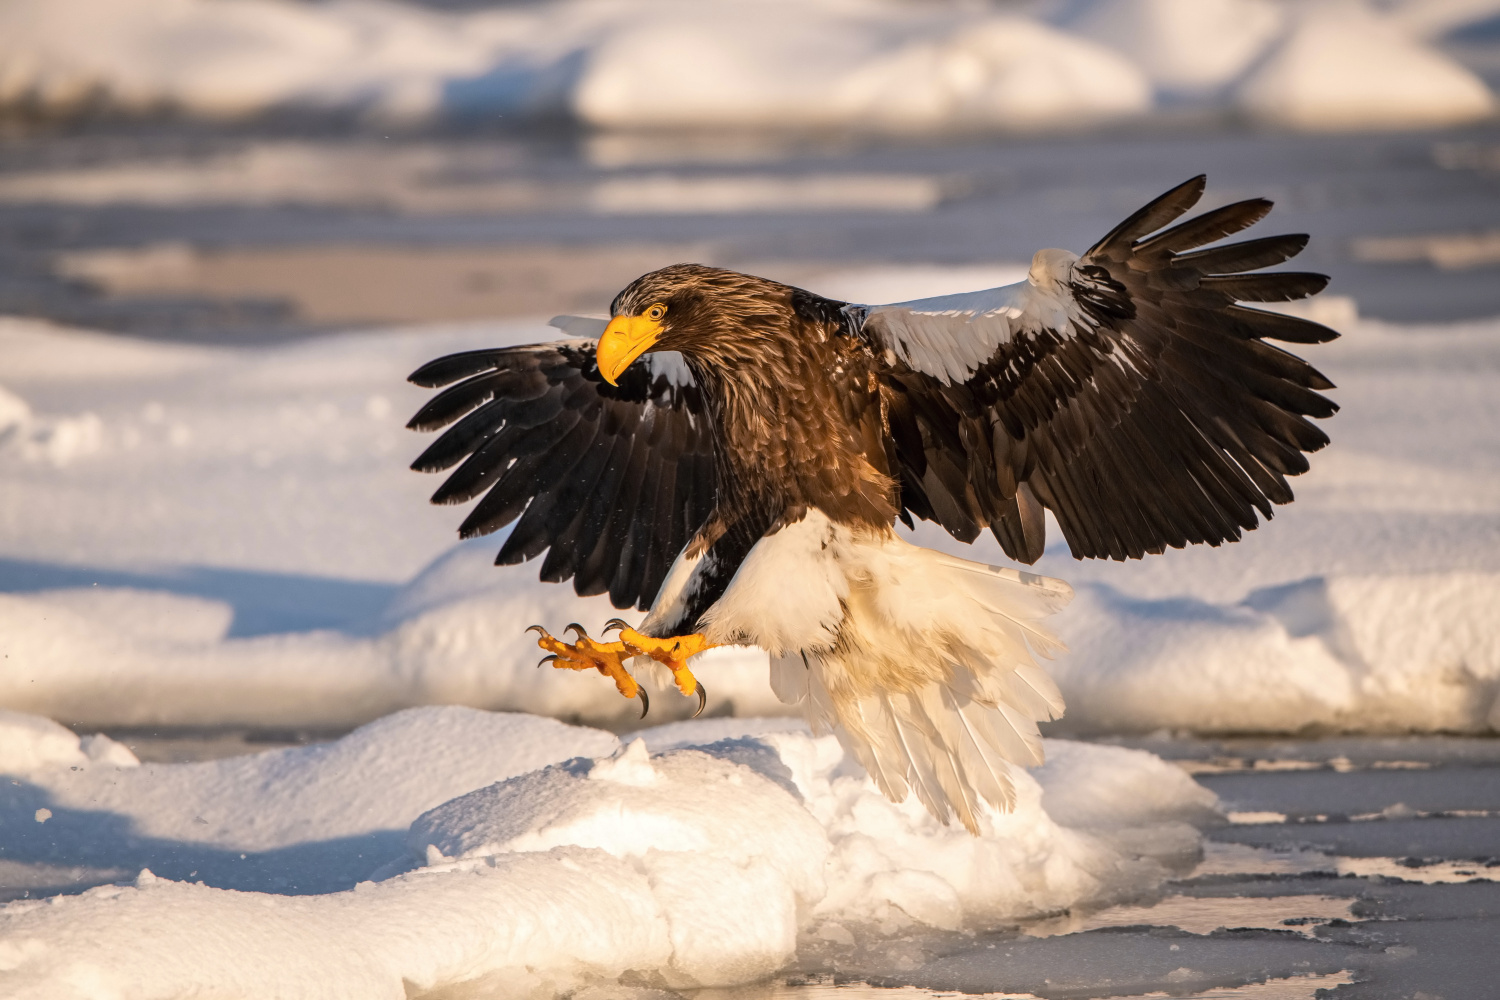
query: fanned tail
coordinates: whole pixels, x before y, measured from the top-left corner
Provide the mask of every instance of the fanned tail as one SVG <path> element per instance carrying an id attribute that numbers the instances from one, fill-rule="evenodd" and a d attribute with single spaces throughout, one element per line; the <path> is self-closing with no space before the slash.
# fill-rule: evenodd
<path id="1" fill-rule="evenodd" d="M 888 797 L 899 802 L 912 792 L 940 822 L 956 818 L 977 835 L 983 801 L 1003 811 L 1015 801 L 1009 765 L 1040 765 L 1043 757 L 1038 722 L 1062 715 L 1062 694 L 1033 656 L 1049 657 L 1063 646 L 1040 622 L 1070 601 L 1072 590 L 1059 580 L 966 561 L 888 537 L 852 541 L 838 555 L 851 587 L 837 643 L 829 648 L 804 650 L 772 659 L 772 686 L 783 702 L 800 703 L 814 731 L 834 731 Z"/>

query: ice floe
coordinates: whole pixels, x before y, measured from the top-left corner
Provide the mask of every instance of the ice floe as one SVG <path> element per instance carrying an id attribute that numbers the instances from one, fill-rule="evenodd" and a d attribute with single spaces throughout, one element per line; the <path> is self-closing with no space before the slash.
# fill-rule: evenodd
<path id="1" fill-rule="evenodd" d="M 179 996 L 210 988 L 251 996 L 398 997 L 461 983 L 495 996 L 530 995 L 614 980 L 630 970 L 676 987 L 739 983 L 767 976 L 805 947 L 840 949 L 852 961 L 896 935 L 986 928 L 1057 912 L 1150 898 L 1164 878 L 1200 857 L 1199 826 L 1219 821 L 1214 797 L 1177 769 L 1142 751 L 1050 741 L 1046 768 L 1016 775 L 1018 802 L 1012 813 L 986 816 L 983 837 L 937 825 L 918 804 L 891 805 L 836 744 L 780 722 L 704 720 L 648 731 L 622 746 L 609 734 L 530 717 L 433 707 L 400 713 L 331 744 L 197 764 L 69 764 L 66 753 L 42 767 L 33 751 L 22 792 L 8 792 L 0 823 L 47 833 L 7 838 L 9 860 L 37 860 L 43 843 L 93 838 L 97 866 L 133 867 L 131 880 L 45 901 L 17 901 L 0 908 L 0 987 L 11 997 Z M 46 721 L 7 716 L 0 724 L 6 750 L 60 742 Z M 31 815 L 37 801 L 51 812 L 44 825 Z M 312 886 L 320 866 L 341 872 Z"/>
<path id="2" fill-rule="evenodd" d="M 1494 111 L 1494 97 L 1479 76 L 1354 0 L 1313 4 L 1295 14 L 1291 30 L 1239 87 L 1235 98 L 1238 107 L 1255 117 L 1307 129 L 1354 129 L 1378 127 L 1425 127 L 1449 125 L 1485 117 Z"/>
<path id="3" fill-rule="evenodd" d="M 1154 85 L 1167 97 L 1185 100 L 1208 98 L 1239 79 L 1285 29 L 1286 9 L 1274 0 L 1096 0 L 1082 5 L 1066 23 L 1071 30 L 1121 52 L 1146 71 Z"/>
<path id="4" fill-rule="evenodd" d="M 1491 112 L 1489 93 L 1477 77 L 1428 44 L 1431 33 L 1481 19 L 1490 9 L 1482 3 L 1434 18 L 1408 3 L 1388 12 L 1351 0 L 1307 6 L 1276 0 L 1134 0 L 1045 5 L 905 4 L 881 0 L 758 0 L 754 3 L 578 0 L 446 10 L 389 0 L 294 4 L 270 0 L 20 0 L 0 8 L 0 104 L 31 114 L 68 114 L 101 107 L 130 115 L 170 111 L 219 120 L 286 110 L 372 117 L 385 122 L 461 118 L 569 118 L 601 127 L 917 129 L 1075 127 L 1185 102 L 1216 107 L 1225 90 L 1249 74 L 1235 101 L 1243 111 L 1305 128 L 1409 127 L 1483 118 Z"/>

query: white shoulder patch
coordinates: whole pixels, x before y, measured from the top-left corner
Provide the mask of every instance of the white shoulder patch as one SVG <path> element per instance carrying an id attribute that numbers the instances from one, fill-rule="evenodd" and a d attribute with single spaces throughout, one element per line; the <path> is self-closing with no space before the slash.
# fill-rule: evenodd
<path id="1" fill-rule="evenodd" d="M 656 378 L 663 377 L 675 388 L 689 387 L 697 384 L 690 369 L 679 352 L 673 351 L 659 351 L 648 354 L 645 359 L 654 386 Z"/>
<path id="2" fill-rule="evenodd" d="M 1048 249 L 1036 253 L 1026 281 L 989 289 L 874 306 L 848 306 L 845 310 L 884 346 L 889 358 L 948 383 L 965 381 L 1018 333 L 1049 329 L 1066 333 L 1081 314 L 1068 285 L 1077 256 L 1064 250 Z"/>
<path id="3" fill-rule="evenodd" d="M 558 315 L 548 320 L 548 325 L 563 331 L 571 337 L 591 339 L 597 339 L 602 336 L 610 320 L 606 318 L 577 316 L 567 315 Z"/>

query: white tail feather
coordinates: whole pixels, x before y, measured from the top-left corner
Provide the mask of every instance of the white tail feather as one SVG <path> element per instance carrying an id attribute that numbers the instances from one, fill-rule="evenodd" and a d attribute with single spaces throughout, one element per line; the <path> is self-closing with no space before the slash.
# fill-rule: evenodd
<path id="1" fill-rule="evenodd" d="M 913 791 L 939 821 L 957 818 L 976 833 L 984 801 L 1003 811 L 1015 795 L 1008 766 L 1041 764 L 1042 748 L 1037 722 L 1062 714 L 1062 694 L 1033 657 L 1048 657 L 1063 646 L 1041 623 L 1069 602 L 1073 591 L 1062 581 L 964 560 L 909 544 L 892 533 L 853 530 L 812 509 L 804 519 L 761 539 L 704 620 L 705 635 L 713 642 L 754 642 L 770 651 L 772 688 L 784 702 L 799 704 L 815 732 L 833 731 L 888 797 L 900 801 Z"/>

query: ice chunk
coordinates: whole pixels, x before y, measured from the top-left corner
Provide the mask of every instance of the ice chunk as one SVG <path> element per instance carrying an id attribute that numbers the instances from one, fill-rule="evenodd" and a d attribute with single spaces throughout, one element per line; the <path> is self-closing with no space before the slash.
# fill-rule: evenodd
<path id="1" fill-rule="evenodd" d="M 25 400 L 0 385 L 0 443 L 27 423 L 31 416 L 31 410 Z"/>
<path id="2" fill-rule="evenodd" d="M 79 737 L 68 729 L 48 719 L 8 710 L 0 709 L 0 773 L 23 774 L 42 768 L 75 766 L 87 763 L 89 757 L 80 747 Z"/>
<path id="3" fill-rule="evenodd" d="M 1085 37 L 1120 51 L 1143 69 L 1157 87 L 1178 97 L 1194 97 L 1213 93 L 1237 79 L 1280 33 L 1286 15 L 1283 6 L 1270 0 L 1092 0 L 1067 22 L 1067 27 Z"/>
<path id="4" fill-rule="evenodd" d="M 37 772 L 55 772 L 65 768 L 77 771 L 89 764 L 100 764 L 115 768 L 139 766 L 139 762 L 129 748 L 103 734 L 96 734 L 80 737 L 52 720 L 0 708 L 0 774 L 27 775 L 36 780 L 46 780 Z M 112 776 L 102 780 L 115 781 Z"/>
<path id="5" fill-rule="evenodd" d="M 1016 778 L 1019 803 L 1008 815 L 986 815 L 984 837 L 937 825 L 918 804 L 891 805 L 833 740 L 787 730 L 778 721 L 740 726 L 767 732 L 726 737 L 719 719 L 677 724 L 677 743 L 703 742 L 651 756 L 643 739 L 611 752 L 612 737 L 543 720 L 451 709 L 404 712 L 330 745 L 199 765 L 148 765 L 130 773 L 133 785 L 107 799 L 103 781 L 68 789 L 54 780 L 48 830 L 79 821 L 62 799 L 87 797 L 94 811 L 186 838 L 195 825 L 186 816 L 238 814 L 236 836 L 292 846 L 383 822 L 488 770 L 511 776 L 431 808 L 411 825 L 406 843 L 421 869 L 315 897 L 234 891 L 172 879 L 154 862 L 133 881 L 43 903 L 23 900 L 0 907 L 0 990 L 16 998 L 187 995 L 231 983 L 243 994 L 394 998 L 460 983 L 484 995 L 519 996 L 644 976 L 679 988 L 753 981 L 784 965 L 801 946 L 883 947 L 886 937 L 928 934 L 1150 895 L 1167 873 L 1195 857 L 1198 840 L 1189 823 L 1214 819 L 1212 795 L 1144 752 L 1048 742 L 1056 766 Z M 519 769 L 572 749 L 584 754 L 522 773 Z M 233 832 L 208 824 L 215 843 L 230 844 Z M 1093 802 L 1090 790 L 1117 789 Z M 1066 783 L 1083 784 L 1070 802 Z"/>
<path id="6" fill-rule="evenodd" d="M 1101 586 L 1080 587 L 1077 616 L 1063 632 L 1073 651 L 1053 668 L 1070 704 L 1063 728 L 1075 731 L 1147 731 L 1163 727 L 1201 732 L 1292 732 L 1311 726 L 1354 731 L 1488 731 L 1495 725 L 1495 684 L 1500 681 L 1500 632 L 1492 623 L 1494 607 L 1500 606 L 1500 573 L 1440 572 L 1427 574 L 1349 575 L 1328 579 L 1318 577 L 1252 592 L 1243 603 L 1221 605 L 1188 599 L 1141 601 Z"/>
<path id="7" fill-rule="evenodd" d="M 1302 8 L 1290 33 L 1238 88 L 1235 100 L 1241 109 L 1258 117 L 1307 129 L 1337 129 L 1435 127 L 1482 119 L 1493 112 L 1495 100 L 1482 80 L 1474 73 L 1354 0 L 1334 0 Z"/>
<path id="8" fill-rule="evenodd" d="M 1135 66 L 1108 49 L 1023 17 L 990 15 L 963 7 L 912 9 L 877 3 L 809 3 L 701 4 L 654 0 L 602 5 L 577 0 L 534 7 L 440 12 L 408 4 L 353 0 L 310 6 L 251 0 L 49 0 L 0 7 L 0 100 L 66 114 L 91 98 L 137 114 L 171 106 L 202 117 L 233 118 L 288 105 L 414 120 L 436 116 L 555 115 L 568 109 L 589 123 L 616 126 L 836 125 L 857 128 L 1078 123 L 1147 110 L 1150 88 Z"/>
<path id="9" fill-rule="evenodd" d="M 578 85 L 573 104 L 582 120 L 615 127 L 670 125 L 779 127 L 839 124 L 863 128 L 1062 124 L 1140 113 L 1150 108 L 1150 87 L 1132 64 L 1102 46 L 1019 17 L 906 16 L 898 25 L 891 9 L 764 3 L 757 4 L 646 7 L 641 18 L 598 45 Z"/>
<path id="10" fill-rule="evenodd" d="M 382 831 L 402 831 L 422 811 L 473 788 L 580 754 L 609 754 L 619 744 L 611 734 L 532 716 L 490 713 L 462 707 L 415 708 L 384 717 L 332 743 L 189 764 L 147 764 L 129 773 L 75 772 L 58 765 L 114 762 L 130 751 L 105 737 L 94 737 L 82 750 L 74 734 L 48 720 L 6 712 L 0 738 L 6 740 L 5 760 L 32 761 L 30 780 L 49 794 L 53 809 L 90 810 L 127 818 L 137 835 L 246 851 L 267 851 L 309 841 L 330 841 Z M 389 856 L 370 857 L 363 870 L 372 871 Z M 53 769 L 36 773 L 43 763 Z"/>

